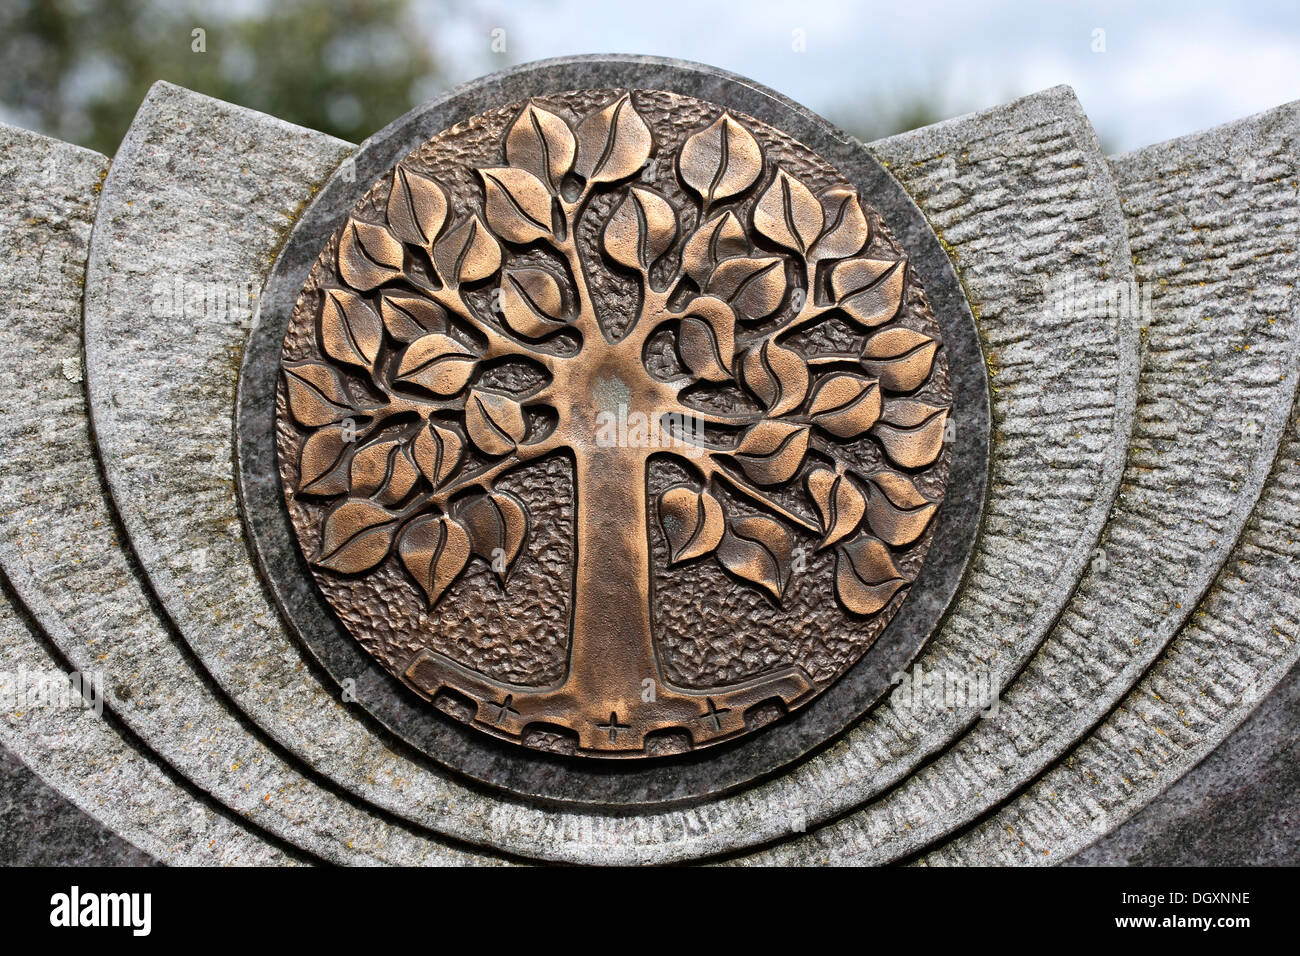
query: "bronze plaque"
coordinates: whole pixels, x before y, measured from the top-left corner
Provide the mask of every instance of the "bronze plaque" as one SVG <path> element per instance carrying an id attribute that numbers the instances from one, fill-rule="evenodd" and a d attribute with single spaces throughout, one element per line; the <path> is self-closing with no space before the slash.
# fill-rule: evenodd
<path id="1" fill-rule="evenodd" d="M 321 591 L 353 637 L 389 671 L 444 712 L 493 735 L 542 749 L 595 757 L 639 757 L 684 752 L 741 736 L 809 702 L 860 658 L 901 604 L 925 557 L 948 475 L 951 390 L 938 327 L 914 270 L 882 220 L 826 161 L 776 128 L 689 96 L 654 90 L 594 90 L 551 95 L 484 112 L 429 139 L 370 188 L 323 248 L 296 303 L 285 340 L 277 402 L 277 445 L 290 518 Z"/>

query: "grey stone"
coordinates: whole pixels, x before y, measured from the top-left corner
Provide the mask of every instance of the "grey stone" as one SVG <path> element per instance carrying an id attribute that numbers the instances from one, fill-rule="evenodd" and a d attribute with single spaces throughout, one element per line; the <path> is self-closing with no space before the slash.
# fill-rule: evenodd
<path id="1" fill-rule="evenodd" d="M 0 842 L 0 866 L 149 866 L 157 862 L 78 809 L 28 769 L 9 751 L 0 746 L 0 832 L 5 836 Z"/>
<path id="2" fill-rule="evenodd" d="M 1279 450 L 1281 434 L 1292 412 L 1297 378 L 1300 307 L 1292 294 L 1300 273 L 1295 237 L 1300 231 L 1296 184 L 1300 171 L 1300 103 L 1117 158 L 1113 163 L 1124 198 L 1139 276 L 1162 289 L 1146 339 L 1140 425 L 1111 535 L 1133 557 L 1111 562 L 1113 570 L 1127 570 L 1111 584 L 1110 608 L 1100 602 L 1092 626 L 1075 624 L 1074 607 L 1062 622 L 1073 638 L 1062 646 L 1077 655 L 1068 666 L 1056 657 L 1057 683 L 1073 667 L 1073 688 L 1097 688 L 1088 704 L 1076 704 L 1062 726 L 1079 738 L 1104 719 L 1093 738 L 1083 740 L 1066 765 L 1098 746 L 1105 752 L 1128 736 L 1121 714 L 1148 709 L 1141 687 L 1167 667 L 1188 681 L 1230 689 L 1242 675 L 1240 663 L 1225 675 L 1176 651 L 1220 599 L 1208 587 L 1258 552 L 1255 522 L 1295 522 L 1279 487 L 1296 450 L 1289 437 Z M 1244 717 L 1241 709 L 1226 709 L 1218 728 L 1202 718 L 1197 747 L 1152 746 L 1142 771 L 1120 776 L 1126 812 L 1104 814 L 1111 827 L 1164 789 Z M 1244 618 L 1228 643 L 1253 639 L 1282 655 L 1294 643 L 1295 629 L 1281 622 L 1268 634 Z M 1025 819 L 1050 819 L 1036 788 L 996 815 L 1019 832 Z M 1050 707 L 1071 691 L 1055 687 L 1043 679 L 1033 706 L 1050 719 Z M 1063 820 L 1093 834 L 1095 803 L 1088 799 Z M 1255 672 L 1254 702 L 1278 679 L 1271 657 L 1264 657 L 1273 678 Z M 1052 857 L 1064 854 L 1064 845 L 1024 840 Z M 954 854 L 983 845 L 982 838 L 955 841 Z M 1057 758 L 1067 741 L 1063 738 L 1050 752 Z M 1114 783 L 1112 768 L 1099 776 Z"/>
<path id="3" fill-rule="evenodd" d="M 55 463 L 69 451 L 59 442 L 59 422 L 46 423 L 30 408 L 10 403 L 13 379 L 26 382 L 28 395 L 42 411 L 56 412 L 82 404 L 65 396 L 68 376 L 48 377 L 28 362 L 35 352 L 60 367 L 68 359 L 80 370 L 80 349 L 75 327 L 80 311 L 82 281 L 96 195 L 108 161 L 103 156 L 21 130 L 0 125 L 0 259 L 6 266 L 6 293 L 0 315 L 12 333 L 4 377 L 5 407 L 0 419 L 0 442 L 7 452 L 0 467 L 0 493 L 5 539 L 20 547 L 41 540 L 48 521 L 47 508 L 31 510 L 36 497 L 17 475 L 38 473 L 52 461 L 27 453 L 27 440 L 42 434 L 55 445 Z M 9 750 L 67 800 L 135 846 L 121 858 L 139 863 L 152 857 L 176 862 L 221 861 L 279 861 L 282 855 L 204 806 L 152 765 L 150 754 L 137 750 L 90 710 L 23 706 L 2 713 L 0 736 Z M 93 823 L 79 821 L 70 807 L 46 802 L 41 787 L 30 783 L 9 797 L 41 804 L 5 807 L 4 856 L 12 862 L 46 860 L 72 837 L 89 841 L 85 851 L 104 845 Z M 11 607 L 7 596 L 0 595 L 0 663 L 9 693 L 33 677 L 55 678 L 67 669 L 50 656 Z M 20 829 L 20 822 L 38 808 L 49 812 L 35 830 Z M 86 557 L 75 550 L 59 556 L 64 566 L 75 566 Z M 28 338 L 30 331 L 47 327 L 63 330 L 48 338 Z M 84 860 L 67 847 L 66 862 Z M 65 496 L 73 489 L 55 487 Z"/>
<path id="4" fill-rule="evenodd" d="M 1020 863 L 1064 860 L 1107 833 L 1166 790 L 1224 740 L 1300 661 L 1300 464 L 1300 438 L 1295 419 L 1291 422 L 1275 467 L 1242 538 L 1203 602 L 1148 672 L 1093 733 L 1013 801 L 966 834 L 924 858 L 927 863 Z M 1278 835 L 1294 844 L 1294 831 Z"/>
<path id="5" fill-rule="evenodd" d="M 83 812 L 151 858 L 171 864 L 288 865 L 296 860 L 194 797 L 154 763 L 152 755 L 133 746 L 90 708 L 40 706 L 0 712 L 0 742 L 46 783 Z M 67 672 L 42 647 L 6 597 L 0 593 L 0 655 L 14 688 L 35 676 L 53 679 Z"/>
<path id="6" fill-rule="evenodd" d="M 1066 865 L 1191 866 L 1300 865 L 1300 757 L 1300 669 L 1293 668 L 1240 727 L 1194 769 L 1113 832 L 1065 861 Z"/>

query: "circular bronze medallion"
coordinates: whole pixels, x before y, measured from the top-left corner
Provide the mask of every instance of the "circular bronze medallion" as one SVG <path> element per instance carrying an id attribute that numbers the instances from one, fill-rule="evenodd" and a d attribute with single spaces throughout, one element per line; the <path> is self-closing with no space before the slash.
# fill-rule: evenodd
<path id="1" fill-rule="evenodd" d="M 368 190 L 323 248 L 296 302 L 284 342 L 275 436 L 291 522 L 323 596 L 362 648 L 419 695 L 484 732 L 542 749 L 595 757 L 639 757 L 688 751 L 738 737 L 810 702 L 860 658 L 900 607 L 925 558 L 949 472 L 951 386 L 937 322 L 898 241 L 840 173 L 807 147 L 761 121 L 685 95 L 659 91 L 586 90 L 535 98 L 475 115 L 427 140 Z"/>

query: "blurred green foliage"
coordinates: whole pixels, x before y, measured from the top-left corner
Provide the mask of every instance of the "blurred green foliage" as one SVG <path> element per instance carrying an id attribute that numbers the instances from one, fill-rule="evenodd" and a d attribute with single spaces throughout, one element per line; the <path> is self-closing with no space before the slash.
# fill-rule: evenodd
<path id="1" fill-rule="evenodd" d="M 10 119 L 59 138 L 112 155 L 150 85 L 160 79 L 357 142 L 426 97 L 441 75 L 430 38 L 420 27 L 407 0 L 272 0 L 225 5 L 159 0 L 5 0 L 0 5 L 0 101 Z M 204 30 L 201 43 L 193 31 Z"/>
<path id="2" fill-rule="evenodd" d="M 936 89 L 905 89 L 888 94 L 872 93 L 830 110 L 827 116 L 845 131 L 864 143 L 933 124 L 962 111 L 944 108 L 945 97 Z"/>

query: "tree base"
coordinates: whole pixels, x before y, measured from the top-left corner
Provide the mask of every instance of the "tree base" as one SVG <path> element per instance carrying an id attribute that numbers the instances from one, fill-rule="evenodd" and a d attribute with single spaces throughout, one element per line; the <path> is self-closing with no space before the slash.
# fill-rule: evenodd
<path id="1" fill-rule="evenodd" d="M 670 743 L 685 736 L 690 750 L 740 735 L 770 717 L 769 706 L 783 713 L 795 708 L 816 691 L 812 679 L 799 667 L 790 667 L 737 683 L 702 689 L 681 688 L 661 680 L 647 680 L 638 699 L 603 699 L 567 680 L 546 689 L 491 680 L 439 654 L 426 650 L 417 655 L 404 671 L 405 682 L 423 696 L 436 701 L 441 693 L 473 705 L 473 714 L 464 711 L 456 715 L 495 736 L 526 743 L 532 731 L 550 731 L 573 743 L 573 753 L 599 757 L 643 757 L 657 739 L 664 738 L 666 752 L 673 752 Z"/>

